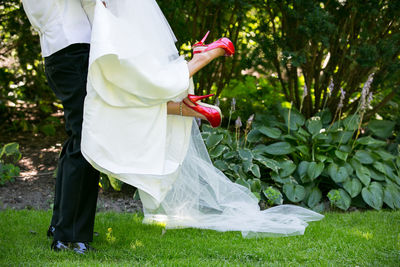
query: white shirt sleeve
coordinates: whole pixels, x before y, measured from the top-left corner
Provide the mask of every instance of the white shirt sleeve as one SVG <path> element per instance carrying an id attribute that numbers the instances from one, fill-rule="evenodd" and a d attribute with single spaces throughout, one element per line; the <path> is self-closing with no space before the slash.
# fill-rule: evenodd
<path id="1" fill-rule="evenodd" d="M 97 0 L 22 0 L 24 10 L 34 29 L 39 32 L 40 40 L 42 51 L 42 55 L 46 57 L 74 43 L 90 43 L 91 35 L 91 27 L 89 19 L 90 14 L 90 6 L 93 6 L 92 11 L 93 10 Z M 87 11 L 83 8 L 84 6 L 88 7 Z"/>
<path id="2" fill-rule="evenodd" d="M 38 0 L 22 0 L 23 6 L 26 13 L 34 29 L 41 34 L 46 31 L 46 27 L 47 27 L 49 23 L 58 23 L 62 18 L 57 17 L 60 12 L 60 7 L 58 1 Z"/>

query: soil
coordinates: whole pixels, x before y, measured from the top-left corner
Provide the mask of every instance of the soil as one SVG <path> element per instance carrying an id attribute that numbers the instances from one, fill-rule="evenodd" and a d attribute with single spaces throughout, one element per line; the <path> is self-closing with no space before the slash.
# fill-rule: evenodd
<path id="1" fill-rule="evenodd" d="M 21 160 L 16 164 L 21 168 L 20 176 L 0 187 L 0 211 L 4 209 L 30 209 L 47 210 L 52 208 L 54 196 L 55 180 L 55 171 L 57 166 L 58 156 L 61 150 L 63 142 L 67 138 L 62 129 L 54 136 L 46 136 L 41 133 L 34 134 L 30 132 L 8 133 L 0 130 L 0 145 L 12 142 L 19 143 L 22 156 Z M 135 212 L 143 210 L 140 202 L 133 199 L 135 188 L 128 185 L 124 184 L 121 191 L 115 191 L 112 189 L 104 190 L 99 187 L 99 195 L 97 205 L 97 211 Z"/>

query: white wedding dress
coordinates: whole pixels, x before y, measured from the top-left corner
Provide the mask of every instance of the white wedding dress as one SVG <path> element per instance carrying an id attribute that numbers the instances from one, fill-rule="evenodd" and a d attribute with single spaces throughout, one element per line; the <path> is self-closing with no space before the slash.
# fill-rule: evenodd
<path id="1" fill-rule="evenodd" d="M 86 159 L 97 169 L 122 181 L 138 188 L 144 210 L 144 223 L 160 222 L 165 223 L 166 228 L 194 227 L 222 231 L 241 231 L 244 236 L 281 236 L 303 234 L 308 221 L 321 220 L 323 216 L 307 209 L 292 205 L 283 205 L 260 211 L 256 197 L 245 187 L 231 182 L 225 175 L 212 165 L 196 124 L 191 117 L 167 115 L 167 101 L 181 101 L 193 88 L 189 75 L 186 61 L 179 55 L 175 45 L 175 38 L 155 0 L 120 0 L 110 1 L 106 9 L 99 0 L 96 5 L 92 22 L 92 36 L 87 91 L 85 102 L 82 138 L 82 152 Z"/>

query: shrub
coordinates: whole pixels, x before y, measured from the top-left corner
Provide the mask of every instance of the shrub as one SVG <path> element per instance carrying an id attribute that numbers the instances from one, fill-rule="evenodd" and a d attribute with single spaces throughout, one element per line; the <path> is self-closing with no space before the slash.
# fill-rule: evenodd
<path id="1" fill-rule="evenodd" d="M 21 153 L 19 151 L 19 144 L 15 143 L 9 143 L 1 147 L 0 152 L 0 186 L 4 185 L 7 181 L 14 181 L 14 177 L 19 175 L 20 170 L 19 167 L 14 165 L 17 161 L 19 161 L 21 157 Z"/>

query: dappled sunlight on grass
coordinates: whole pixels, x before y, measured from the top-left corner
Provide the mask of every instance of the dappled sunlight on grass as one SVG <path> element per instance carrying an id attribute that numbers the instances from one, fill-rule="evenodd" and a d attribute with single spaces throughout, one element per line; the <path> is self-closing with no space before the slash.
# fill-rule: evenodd
<path id="1" fill-rule="evenodd" d="M 352 233 L 357 236 L 361 237 L 367 240 L 369 240 L 373 238 L 373 234 L 370 232 L 363 232 L 357 229 L 352 232 Z"/>

